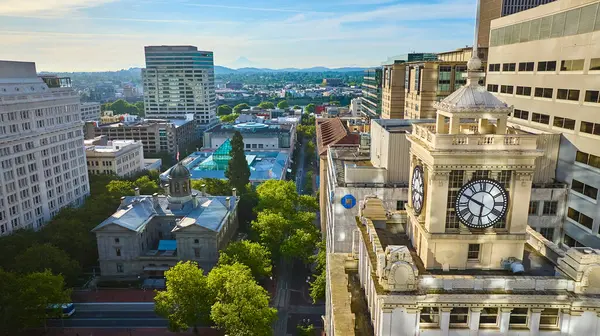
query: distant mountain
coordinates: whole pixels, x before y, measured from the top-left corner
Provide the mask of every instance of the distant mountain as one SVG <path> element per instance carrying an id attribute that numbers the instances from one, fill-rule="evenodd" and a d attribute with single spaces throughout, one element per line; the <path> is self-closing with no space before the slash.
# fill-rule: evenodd
<path id="1" fill-rule="evenodd" d="M 363 71 L 368 68 L 358 67 L 352 67 L 332 68 L 322 67 L 300 68 L 291 68 L 275 69 L 265 68 L 245 67 L 237 69 L 234 69 L 222 66 L 215 66 L 215 73 L 218 74 L 246 73 L 250 73 L 287 72 L 354 72 Z"/>

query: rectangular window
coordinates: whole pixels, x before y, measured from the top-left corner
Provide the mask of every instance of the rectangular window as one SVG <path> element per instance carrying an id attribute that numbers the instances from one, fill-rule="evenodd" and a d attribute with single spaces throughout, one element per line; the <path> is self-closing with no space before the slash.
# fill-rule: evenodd
<path id="1" fill-rule="evenodd" d="M 120 242 L 120 239 L 118 238 L 114 238 L 114 242 L 117 244 L 121 243 Z"/>
<path id="2" fill-rule="evenodd" d="M 514 308 L 511 313 L 510 315 L 509 324 L 509 328 L 515 327 L 520 328 L 527 327 L 528 323 L 529 312 L 528 308 Z"/>
<path id="3" fill-rule="evenodd" d="M 402 200 L 398 200 L 396 206 L 396 210 L 405 210 L 405 207 L 406 201 Z"/>
<path id="4" fill-rule="evenodd" d="M 587 102 L 596 103 L 600 103 L 599 94 L 600 92 L 597 90 L 586 90 L 584 101 Z"/>
<path id="5" fill-rule="evenodd" d="M 552 98 L 553 94 L 553 89 L 551 88 L 540 88 L 536 87 L 535 90 L 534 95 L 535 97 L 548 98 Z"/>
<path id="6" fill-rule="evenodd" d="M 498 321 L 498 308 L 494 308 L 487 307 L 483 308 L 480 314 L 480 318 L 479 322 L 480 326 L 485 326 L 487 327 L 496 326 Z"/>
<path id="7" fill-rule="evenodd" d="M 579 151 L 577 151 L 575 161 L 578 162 L 588 165 L 595 168 L 599 168 L 600 170 L 600 157 L 594 155 Z"/>
<path id="8" fill-rule="evenodd" d="M 527 96 L 531 96 L 531 87 L 516 86 L 516 94 L 519 95 Z"/>
<path id="9" fill-rule="evenodd" d="M 541 312 L 540 321 L 540 327 L 541 329 L 545 329 L 550 328 L 550 329 L 558 327 L 559 314 L 559 310 L 556 308 L 546 308 Z"/>
<path id="10" fill-rule="evenodd" d="M 560 117 L 555 116 L 553 120 L 553 126 L 567 129 L 572 130 L 576 129 L 575 128 L 575 123 L 576 121 L 572 119 Z"/>
<path id="11" fill-rule="evenodd" d="M 119 263 L 117 263 L 116 266 L 117 273 L 122 273 L 124 272 L 124 268 L 123 264 Z"/>
<path id="12" fill-rule="evenodd" d="M 600 58 L 592 58 L 590 61 L 590 66 L 589 70 L 600 70 Z"/>
<path id="13" fill-rule="evenodd" d="M 578 101 L 579 97 L 579 90 L 569 89 L 558 89 L 557 92 L 557 99 L 564 100 Z"/>
<path id="14" fill-rule="evenodd" d="M 534 62 L 520 62 L 518 68 L 519 72 L 530 71 L 534 71 Z"/>
<path id="15" fill-rule="evenodd" d="M 566 245 L 570 247 L 584 247 L 584 245 L 578 241 L 566 234 L 565 234 L 563 239 L 563 243 Z"/>
<path id="16" fill-rule="evenodd" d="M 538 213 L 539 205 L 539 201 L 530 201 L 529 206 L 529 212 L 528 210 L 529 215 L 537 215 Z"/>
<path id="17" fill-rule="evenodd" d="M 593 218 L 590 217 L 574 209 L 569 207 L 568 209 L 567 216 L 571 219 L 580 224 L 586 227 L 591 230 L 592 230 L 593 226 Z"/>
<path id="18" fill-rule="evenodd" d="M 540 230 L 539 232 L 542 236 L 550 241 L 553 241 L 554 233 L 554 228 L 540 228 Z"/>
<path id="19" fill-rule="evenodd" d="M 439 308 L 435 307 L 424 307 L 421 309 L 420 316 L 420 326 L 432 327 L 437 326 L 439 325 L 440 319 Z"/>
<path id="20" fill-rule="evenodd" d="M 197 259 L 198 258 L 201 256 L 200 248 L 194 248 L 194 255 Z"/>
<path id="21" fill-rule="evenodd" d="M 469 308 L 463 307 L 453 307 L 450 313 L 450 328 L 463 328 L 467 326 L 468 326 Z"/>
<path id="22" fill-rule="evenodd" d="M 548 125 L 550 120 L 550 116 L 545 114 L 533 113 L 532 114 L 532 121 L 534 122 Z"/>
<path id="23" fill-rule="evenodd" d="M 527 120 L 529 119 L 529 112 L 527 111 L 515 109 L 513 112 L 513 116 L 520 119 Z"/>
<path id="24" fill-rule="evenodd" d="M 543 210 L 543 215 L 555 215 L 557 214 L 558 202 L 556 201 L 544 201 Z"/>
<path id="25" fill-rule="evenodd" d="M 561 61 L 561 71 L 582 71 L 584 67 L 584 59 L 578 59 L 576 60 L 565 60 Z"/>
<path id="26" fill-rule="evenodd" d="M 487 90 L 490 92 L 498 92 L 499 86 L 496 84 L 488 84 L 487 86 Z"/>
<path id="27" fill-rule="evenodd" d="M 119 248 L 115 248 L 115 252 L 117 257 L 120 257 L 121 255 L 121 249 Z"/>
<path id="28" fill-rule="evenodd" d="M 502 93 L 512 94 L 513 92 L 513 88 L 515 88 L 511 85 L 501 85 L 500 90 L 501 94 Z"/>
<path id="29" fill-rule="evenodd" d="M 515 71 L 515 68 L 516 64 L 514 63 L 505 63 L 503 64 L 502 65 L 502 71 Z"/>
<path id="30" fill-rule="evenodd" d="M 450 91 L 451 75 L 452 71 L 452 67 L 450 66 L 439 66 L 438 73 L 438 91 Z"/>
<path id="31" fill-rule="evenodd" d="M 596 188 L 583 183 L 577 180 L 573 179 L 572 181 L 571 188 L 572 190 L 584 195 L 593 199 L 597 199 L 598 189 Z"/>
<path id="32" fill-rule="evenodd" d="M 480 244 L 469 244 L 468 247 L 468 260 L 471 261 L 478 261 L 480 256 Z"/>
<path id="33" fill-rule="evenodd" d="M 556 71 L 556 61 L 542 61 L 538 62 L 538 68 L 537 70 L 538 72 L 543 71 Z"/>
<path id="34" fill-rule="evenodd" d="M 591 123 L 591 122 L 582 121 L 580 127 L 580 131 L 585 133 L 597 135 L 600 135 L 600 124 Z"/>
<path id="35" fill-rule="evenodd" d="M 489 70 L 489 72 L 499 72 L 500 70 L 500 65 L 499 63 L 497 64 L 489 64 L 488 68 Z"/>

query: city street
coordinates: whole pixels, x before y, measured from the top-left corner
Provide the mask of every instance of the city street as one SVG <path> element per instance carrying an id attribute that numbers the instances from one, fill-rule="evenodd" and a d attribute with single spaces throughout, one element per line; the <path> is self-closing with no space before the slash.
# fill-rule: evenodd
<path id="1" fill-rule="evenodd" d="M 167 321 L 157 316 L 154 312 L 154 303 L 75 303 L 76 311 L 71 317 L 63 319 L 51 319 L 47 321 L 47 327 L 52 328 L 145 328 L 167 327 Z"/>
<path id="2" fill-rule="evenodd" d="M 300 150 L 298 157 L 297 168 L 295 179 L 298 194 L 302 194 L 304 183 L 303 185 L 305 172 L 304 166 L 305 164 L 305 151 L 306 141 L 307 140 L 303 139 L 299 150 Z"/>

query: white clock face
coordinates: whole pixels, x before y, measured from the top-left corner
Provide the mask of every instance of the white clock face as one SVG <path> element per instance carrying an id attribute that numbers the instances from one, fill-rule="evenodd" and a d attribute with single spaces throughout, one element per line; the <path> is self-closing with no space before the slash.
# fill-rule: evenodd
<path id="1" fill-rule="evenodd" d="M 456 213 L 461 222 L 471 228 L 484 228 L 491 227 L 506 215 L 508 202 L 508 196 L 503 186 L 496 181 L 488 179 L 471 180 L 458 191 L 455 207 Z"/>
<path id="2" fill-rule="evenodd" d="M 414 210 L 417 215 L 422 211 L 424 200 L 424 185 L 423 170 L 421 166 L 416 166 L 413 171 L 413 174 L 411 184 L 411 194 L 412 206 Z"/>

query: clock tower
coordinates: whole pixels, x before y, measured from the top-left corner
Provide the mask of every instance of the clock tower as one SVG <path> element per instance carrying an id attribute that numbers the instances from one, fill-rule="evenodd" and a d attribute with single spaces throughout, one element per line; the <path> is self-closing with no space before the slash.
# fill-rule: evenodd
<path id="1" fill-rule="evenodd" d="M 411 179 L 407 209 L 407 232 L 413 245 L 426 269 L 502 269 L 505 261 L 522 260 L 526 234 L 529 203 L 535 159 L 542 154 L 537 150 L 536 135 L 518 134 L 507 127 L 507 118 L 512 109 L 482 87 L 478 81 L 485 75 L 480 71 L 481 62 L 474 47 L 473 58 L 468 62 L 467 84 L 436 104 L 437 115 L 435 124 L 415 124 L 412 133 L 408 138 L 410 142 Z"/>

